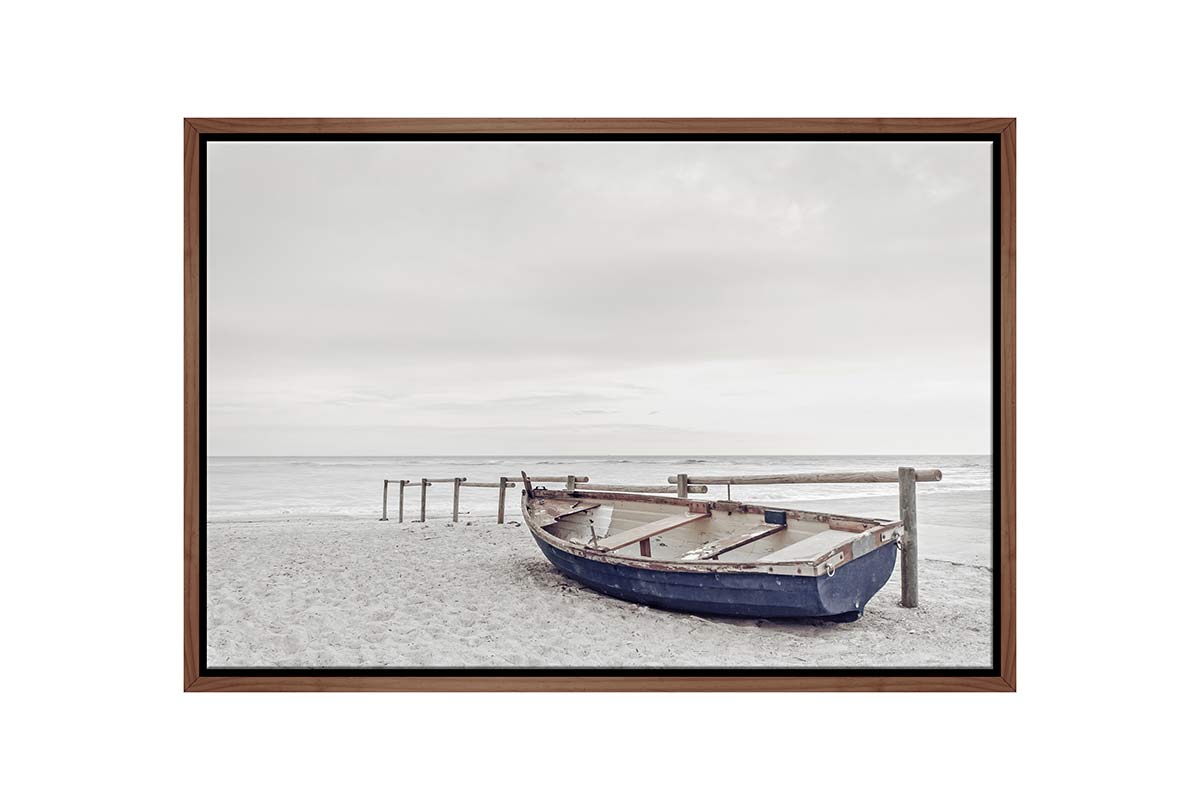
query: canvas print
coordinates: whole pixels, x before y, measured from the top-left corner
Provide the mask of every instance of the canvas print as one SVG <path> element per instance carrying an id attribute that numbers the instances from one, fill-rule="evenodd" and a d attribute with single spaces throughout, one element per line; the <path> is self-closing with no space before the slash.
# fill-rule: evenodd
<path id="1" fill-rule="evenodd" d="M 384 139 L 233 138 L 208 141 L 203 164 L 202 368 L 203 652 L 208 671 L 359 669 L 366 671 L 977 671 L 995 665 L 996 218 L 992 139 L 428 137 Z"/>

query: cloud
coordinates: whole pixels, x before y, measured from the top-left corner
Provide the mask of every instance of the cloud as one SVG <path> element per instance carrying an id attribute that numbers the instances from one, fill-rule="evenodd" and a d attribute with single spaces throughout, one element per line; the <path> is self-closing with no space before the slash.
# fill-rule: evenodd
<path id="1" fill-rule="evenodd" d="M 213 446 L 252 453 L 263 443 L 250 426 L 267 423 L 294 426 L 278 445 L 307 443 L 311 431 L 350 438 L 370 424 L 461 426 L 468 422 L 487 432 L 534 417 L 563 443 L 591 434 L 563 423 L 591 414 L 630 424 L 625 434 L 595 438 L 593 450 L 641 433 L 633 424 L 654 415 L 660 436 L 684 443 L 746 422 L 778 435 L 795 436 L 794 420 L 820 417 L 830 442 L 871 452 L 885 435 L 916 445 L 973 435 L 968 452 L 989 446 L 990 392 L 990 161 L 987 143 L 424 142 L 324 143 L 210 143 L 206 352 Z M 851 422 L 853 408 L 826 408 L 825 401 L 867 396 L 897 402 L 893 412 L 873 412 L 879 431 Z M 443 452 L 467 452 L 484 441 L 475 434 L 445 434 Z"/>

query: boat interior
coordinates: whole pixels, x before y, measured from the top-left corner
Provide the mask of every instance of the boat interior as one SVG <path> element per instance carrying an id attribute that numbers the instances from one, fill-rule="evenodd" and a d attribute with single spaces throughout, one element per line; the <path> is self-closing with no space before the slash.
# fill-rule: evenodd
<path id="1" fill-rule="evenodd" d="M 815 563 L 867 531 L 884 525 L 884 521 L 862 518 L 842 518 L 827 516 L 824 521 L 811 514 L 742 505 L 734 502 L 681 501 L 669 498 L 633 498 L 603 493 L 569 493 L 538 490 L 529 502 L 530 515 L 538 527 L 558 538 L 618 557 L 684 562 L 699 561 L 782 563 Z"/>

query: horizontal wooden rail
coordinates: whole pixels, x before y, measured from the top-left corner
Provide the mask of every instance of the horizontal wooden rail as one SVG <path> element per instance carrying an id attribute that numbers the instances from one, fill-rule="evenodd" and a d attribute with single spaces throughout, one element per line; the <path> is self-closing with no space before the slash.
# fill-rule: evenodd
<path id="1" fill-rule="evenodd" d="M 584 491 L 609 492 L 654 493 L 675 493 L 678 489 L 674 486 L 644 485 L 611 485 L 589 484 L 578 489 Z M 708 487 L 704 485 L 688 485 L 688 493 L 707 493 Z"/>
<path id="2" fill-rule="evenodd" d="M 463 485 L 468 485 L 468 479 L 464 478 L 459 479 L 453 478 L 429 478 L 420 480 L 428 484 L 439 483 L 452 483 L 457 480 L 462 482 Z M 566 475 L 559 477 L 531 477 L 530 481 L 555 482 L 565 482 L 569 479 Z M 589 480 L 585 477 L 576 477 L 575 480 L 585 482 Z M 477 486 L 498 486 L 498 484 L 474 484 Z M 520 478 L 520 476 L 511 476 L 508 478 Z"/>
<path id="3" fill-rule="evenodd" d="M 900 479 L 899 471 L 881 471 L 877 472 L 835 473 L 812 473 L 768 475 L 714 476 L 687 476 L 688 483 L 729 485 L 752 484 L 811 484 L 834 483 L 898 483 Z M 915 480 L 921 482 L 941 481 L 942 477 L 941 471 L 937 469 L 915 470 Z M 668 478 L 669 483 L 678 484 L 678 475 L 673 475 Z"/>
<path id="4" fill-rule="evenodd" d="M 585 483 L 589 481 L 589 476 L 528 476 L 530 482 L 567 483 L 569 479 L 573 480 L 577 483 Z M 504 477 L 511 481 L 519 481 L 523 478 L 520 473 Z"/>
<path id="5" fill-rule="evenodd" d="M 464 479 L 461 483 L 461 487 L 492 488 L 499 488 L 499 482 L 471 482 Z M 515 487 L 515 483 L 510 482 L 505 485 L 510 488 Z"/>
<path id="6" fill-rule="evenodd" d="M 465 478 L 427 478 L 410 480 L 384 479 L 388 483 L 423 484 L 446 483 L 453 483 L 460 480 L 460 486 L 475 487 L 485 487 L 496 488 L 500 484 L 493 482 L 472 482 Z M 571 476 L 530 476 L 530 482 L 565 483 L 571 480 Z M 575 476 L 573 480 L 577 483 L 587 483 L 590 479 L 586 476 Z M 507 476 L 510 482 L 509 486 L 517 486 L 511 481 L 520 480 L 521 476 L 519 474 L 515 476 Z"/>

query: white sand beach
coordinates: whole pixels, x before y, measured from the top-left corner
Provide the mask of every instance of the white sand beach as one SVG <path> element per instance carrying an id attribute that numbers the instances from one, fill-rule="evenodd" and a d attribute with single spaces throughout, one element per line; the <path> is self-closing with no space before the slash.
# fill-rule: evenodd
<path id="1" fill-rule="evenodd" d="M 990 492 L 922 500 L 928 522 L 921 523 L 921 607 L 909 610 L 899 606 L 900 567 L 857 622 L 846 624 L 726 619 L 667 612 L 603 596 L 563 576 L 541 555 L 522 522 L 495 523 L 495 516 L 471 515 L 456 524 L 443 517 L 424 523 L 386 521 L 360 516 L 221 518 L 208 522 L 208 665 L 215 667 L 379 666 L 411 667 L 987 667 L 991 662 Z M 811 504 L 831 513 L 889 516 L 895 512 L 894 498 L 869 497 Z"/>

